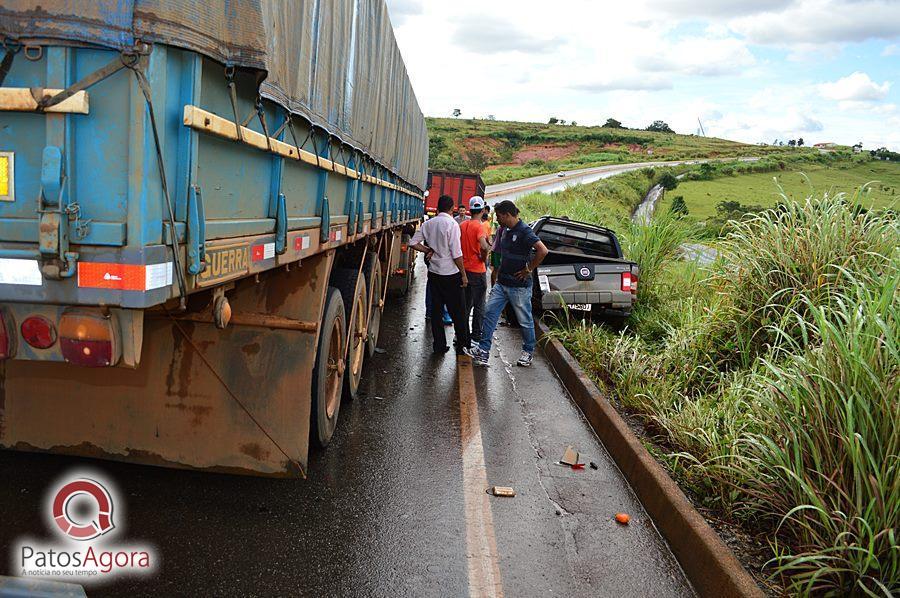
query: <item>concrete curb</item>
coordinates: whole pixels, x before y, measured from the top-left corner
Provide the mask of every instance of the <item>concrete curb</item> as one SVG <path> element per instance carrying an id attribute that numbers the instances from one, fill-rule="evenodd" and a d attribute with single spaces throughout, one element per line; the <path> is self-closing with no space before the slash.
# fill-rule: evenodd
<path id="1" fill-rule="evenodd" d="M 541 344 L 545 354 L 611 456 L 634 490 L 657 527 L 665 538 L 688 578 L 700 596 L 743 597 L 764 597 L 763 592 L 724 542 L 693 507 L 676 483 L 644 447 L 615 409 L 588 377 L 577 362 L 558 340 L 546 337 L 548 329 L 543 322 L 536 322 L 537 333 L 547 341 Z"/>

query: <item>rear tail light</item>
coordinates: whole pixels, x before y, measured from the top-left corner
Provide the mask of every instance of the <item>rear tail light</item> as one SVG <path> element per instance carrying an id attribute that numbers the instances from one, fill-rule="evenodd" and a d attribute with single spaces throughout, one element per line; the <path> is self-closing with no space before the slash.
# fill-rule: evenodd
<path id="1" fill-rule="evenodd" d="M 73 309 L 63 313 L 59 326 L 60 348 L 65 360 L 75 365 L 90 367 L 100 367 L 116 365 L 120 357 L 121 349 L 115 320 L 97 310 Z"/>
<path id="2" fill-rule="evenodd" d="M 20 329 L 22 336 L 27 343 L 31 346 L 38 349 L 47 349 L 53 346 L 57 340 L 57 332 L 52 322 L 42 316 L 37 315 L 26 318 L 22 323 Z"/>
<path id="3" fill-rule="evenodd" d="M 13 320 L 10 314 L 5 309 L 0 309 L 0 359 L 9 359 L 15 356 L 16 343 L 17 337 Z"/>
<path id="4" fill-rule="evenodd" d="M 628 272 L 624 272 L 621 276 L 621 290 L 624 292 L 632 292 L 632 279 L 633 281 L 632 273 Z"/>
<path id="5" fill-rule="evenodd" d="M 638 276 L 634 274 L 632 274 L 631 279 L 631 293 L 636 295 L 637 291 L 638 283 Z"/>

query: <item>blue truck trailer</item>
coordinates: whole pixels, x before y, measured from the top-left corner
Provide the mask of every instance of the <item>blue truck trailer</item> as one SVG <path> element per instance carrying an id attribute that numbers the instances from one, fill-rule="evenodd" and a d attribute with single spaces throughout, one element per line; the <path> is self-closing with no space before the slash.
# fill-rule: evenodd
<path id="1" fill-rule="evenodd" d="M 406 242 L 423 214 L 428 145 L 426 127 L 397 47 L 383 0 L 102 0 L 90 3 L 67 0 L 5 0 L 0 7 L 0 371 L 0 446 L 11 450 L 46 451 L 169 466 L 266 475 L 305 476 L 309 444 L 328 445 L 342 404 L 356 395 L 364 362 L 373 352 L 389 287 L 404 292 L 412 274 Z"/>

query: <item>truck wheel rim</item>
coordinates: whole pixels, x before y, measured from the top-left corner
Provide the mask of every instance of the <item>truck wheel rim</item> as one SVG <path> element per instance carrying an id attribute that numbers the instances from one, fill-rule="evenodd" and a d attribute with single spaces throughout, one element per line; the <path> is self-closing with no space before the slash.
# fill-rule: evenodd
<path id="1" fill-rule="evenodd" d="M 382 282 L 380 275 L 380 271 L 376 271 L 372 278 L 374 289 L 369 310 L 370 316 L 370 320 L 368 328 L 368 334 L 370 341 L 373 345 L 377 342 L 377 338 L 380 327 L 381 308 L 380 304 L 381 300 Z"/>
<path id="2" fill-rule="evenodd" d="M 366 336 L 366 312 L 364 296 L 357 295 L 354 305 L 354 324 L 352 332 L 350 364 L 351 368 L 350 373 L 354 379 L 358 378 L 361 372 Z"/>
<path id="3" fill-rule="evenodd" d="M 334 319 L 331 331 L 331 337 L 329 345 L 327 378 L 325 388 L 326 415 L 328 419 L 332 418 L 340 402 L 341 386 L 345 367 L 343 345 L 343 319 L 339 317 Z"/>

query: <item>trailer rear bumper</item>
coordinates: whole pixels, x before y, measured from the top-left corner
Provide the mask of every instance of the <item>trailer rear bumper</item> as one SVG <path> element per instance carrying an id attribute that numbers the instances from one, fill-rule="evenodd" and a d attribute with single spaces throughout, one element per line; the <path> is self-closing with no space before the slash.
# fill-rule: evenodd
<path id="1" fill-rule="evenodd" d="M 164 317 L 145 318 L 143 329 L 144 346 L 140 362 L 136 369 L 76 367 L 67 363 L 14 360 L 0 361 L 0 448 L 59 453 L 155 465 L 273 476 L 303 476 L 307 461 L 311 401 L 310 390 L 319 332 L 318 326 L 271 326 L 269 321 L 250 321 L 221 330 L 211 323 Z M 304 261 L 303 267 L 254 280 L 239 281 L 229 295 L 234 313 L 265 313 L 281 321 L 319 323 L 335 252 L 329 250 Z"/>

